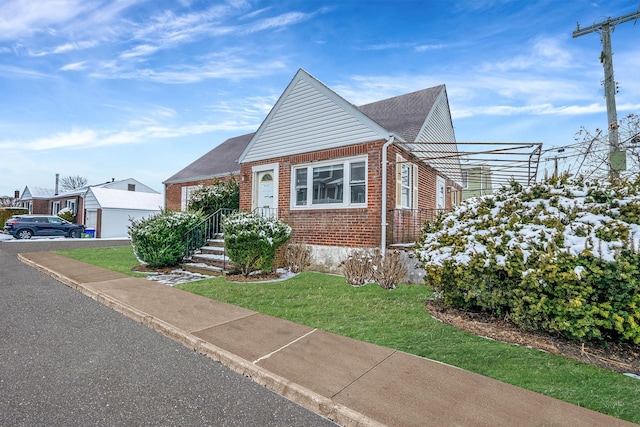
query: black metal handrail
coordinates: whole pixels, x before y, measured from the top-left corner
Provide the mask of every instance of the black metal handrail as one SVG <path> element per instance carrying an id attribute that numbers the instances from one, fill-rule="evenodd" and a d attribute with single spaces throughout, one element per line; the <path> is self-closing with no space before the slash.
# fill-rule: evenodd
<path id="1" fill-rule="evenodd" d="M 190 259 L 195 251 L 203 247 L 207 242 L 222 232 L 222 221 L 224 217 L 232 213 L 237 212 L 237 209 L 225 208 L 221 208 L 206 218 L 197 225 L 185 233 L 184 237 L 185 243 L 185 259 Z M 226 260 L 226 248 L 223 254 Z"/>

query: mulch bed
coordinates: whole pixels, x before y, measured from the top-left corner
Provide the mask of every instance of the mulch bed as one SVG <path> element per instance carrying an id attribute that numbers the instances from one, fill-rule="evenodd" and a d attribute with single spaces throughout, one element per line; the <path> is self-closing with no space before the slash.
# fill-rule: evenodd
<path id="1" fill-rule="evenodd" d="M 446 308 L 436 300 L 429 300 L 426 304 L 426 309 L 431 316 L 445 323 L 479 336 L 486 337 L 499 341 L 535 348 L 621 373 L 631 373 L 640 376 L 640 345 L 609 343 L 606 348 L 601 346 L 576 343 L 557 336 L 537 332 L 523 331 L 508 321 L 496 318 L 486 313 L 471 312 L 452 308 Z"/>

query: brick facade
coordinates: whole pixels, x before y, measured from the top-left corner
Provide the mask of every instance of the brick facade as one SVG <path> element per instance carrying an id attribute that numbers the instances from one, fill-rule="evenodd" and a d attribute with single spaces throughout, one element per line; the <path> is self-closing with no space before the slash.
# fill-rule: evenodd
<path id="1" fill-rule="evenodd" d="M 182 207 L 182 188 L 186 187 L 203 185 L 202 186 L 210 185 L 217 180 L 225 181 L 234 178 L 239 181 L 240 177 L 237 175 L 228 175 L 221 177 L 204 179 L 185 182 L 170 184 L 165 184 L 165 209 L 172 211 L 180 211 Z"/>
<path id="2" fill-rule="evenodd" d="M 278 217 L 293 228 L 292 242 L 315 245 L 350 247 L 375 248 L 381 246 L 382 218 L 382 172 L 381 168 L 382 148 L 386 141 L 381 140 L 350 146 L 265 160 L 257 162 L 241 164 L 240 179 L 240 210 L 252 210 L 254 194 L 253 181 L 253 167 L 269 164 L 278 164 Z M 367 193 L 367 208 L 291 209 L 291 173 L 294 165 L 366 155 L 368 168 Z M 422 162 L 416 162 L 418 166 L 418 209 L 436 209 L 436 171 Z M 387 209 L 391 211 L 396 207 L 396 153 L 411 161 L 411 156 L 392 144 L 388 149 L 387 158 Z M 451 207 L 450 197 L 446 197 L 447 207 Z"/>

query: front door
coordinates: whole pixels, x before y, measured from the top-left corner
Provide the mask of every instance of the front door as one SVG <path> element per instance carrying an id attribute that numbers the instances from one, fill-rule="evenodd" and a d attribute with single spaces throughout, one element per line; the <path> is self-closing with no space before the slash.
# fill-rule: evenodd
<path id="1" fill-rule="evenodd" d="M 257 212 L 264 216 L 275 216 L 275 206 L 274 188 L 275 182 L 273 169 L 264 171 L 258 172 L 257 177 Z"/>

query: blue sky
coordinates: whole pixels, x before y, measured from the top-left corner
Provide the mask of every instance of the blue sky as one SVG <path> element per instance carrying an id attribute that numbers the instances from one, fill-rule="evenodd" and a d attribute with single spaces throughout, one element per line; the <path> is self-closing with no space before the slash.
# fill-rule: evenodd
<path id="1" fill-rule="evenodd" d="M 229 137 L 255 131 L 299 68 L 303 68 L 349 101 L 358 105 L 445 83 L 458 141 L 542 142 L 546 148 L 572 144 L 579 127 L 606 128 L 606 111 L 603 93 L 600 36 L 595 33 L 572 39 L 577 21 L 583 27 L 638 10 L 638 0 L 581 1 L 475 0 L 470 1 L 294 0 L 265 1 L 259 0 L 201 1 L 195 0 L 3 0 L 0 4 L 0 195 L 10 195 L 28 185 L 53 188 L 56 174 L 85 176 L 91 184 L 132 177 L 162 192 L 163 181 Z M 629 22 L 617 26 L 612 35 L 615 77 L 621 87 L 616 99 L 619 117 L 640 111 L 640 25 Z"/>

